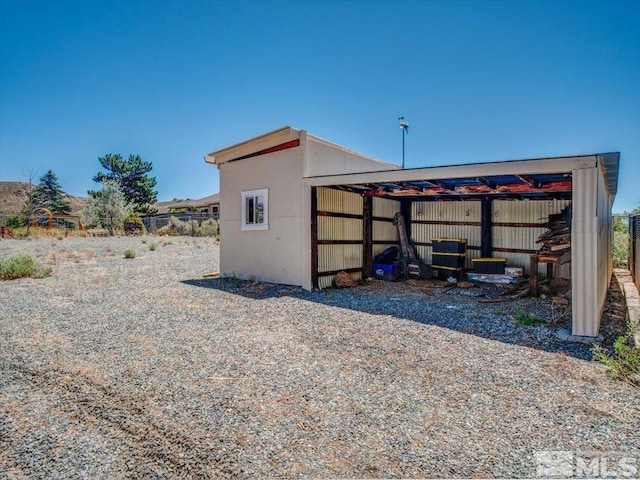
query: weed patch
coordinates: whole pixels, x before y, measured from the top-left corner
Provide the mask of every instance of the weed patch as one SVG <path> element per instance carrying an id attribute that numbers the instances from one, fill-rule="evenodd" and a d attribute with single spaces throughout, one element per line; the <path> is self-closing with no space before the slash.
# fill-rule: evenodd
<path id="1" fill-rule="evenodd" d="M 515 316 L 513 317 L 514 321 L 520 325 L 526 326 L 530 326 L 540 324 L 545 322 L 545 320 L 539 317 L 529 314 L 523 307 L 521 302 L 518 302 L 516 309 Z"/>
<path id="2" fill-rule="evenodd" d="M 635 386 L 640 386 L 640 348 L 634 347 L 629 344 L 630 340 L 633 335 L 631 326 L 625 335 L 618 336 L 613 345 L 613 354 L 600 345 L 595 345 L 592 349 L 593 357 L 593 361 L 601 363 L 607 367 L 607 373 L 613 378 L 627 382 Z"/>

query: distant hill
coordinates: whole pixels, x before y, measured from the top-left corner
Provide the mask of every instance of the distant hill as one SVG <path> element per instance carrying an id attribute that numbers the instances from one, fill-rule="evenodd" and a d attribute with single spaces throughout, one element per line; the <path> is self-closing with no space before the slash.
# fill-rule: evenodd
<path id="1" fill-rule="evenodd" d="M 29 183 L 25 182 L 14 182 L 0 181 L 0 215 L 16 215 L 20 213 L 28 197 L 29 187 Z M 85 198 L 65 194 L 66 198 L 70 202 L 72 210 L 72 214 L 79 214 L 86 204 Z M 31 188 L 35 188 L 34 184 Z"/>

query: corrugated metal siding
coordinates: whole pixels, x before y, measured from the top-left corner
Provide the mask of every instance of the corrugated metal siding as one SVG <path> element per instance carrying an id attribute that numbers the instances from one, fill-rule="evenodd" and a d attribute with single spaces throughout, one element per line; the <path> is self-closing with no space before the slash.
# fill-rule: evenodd
<path id="1" fill-rule="evenodd" d="M 377 221 L 373 221 L 373 233 L 372 233 L 374 241 L 389 241 L 392 243 L 399 240 L 397 227 L 390 222 Z"/>
<path id="2" fill-rule="evenodd" d="M 385 244 L 378 244 L 374 243 L 372 247 L 372 255 L 374 256 L 392 246 L 398 246 L 399 238 L 397 228 L 392 222 L 378 221 L 373 221 L 372 230 L 372 239 L 374 242 L 379 241 L 388 241 L 391 243 Z M 386 218 L 392 220 L 396 213 L 400 211 L 401 206 L 401 202 L 396 200 L 386 199 L 378 197 L 373 197 L 373 217 Z"/>
<path id="3" fill-rule="evenodd" d="M 362 240 L 363 232 L 362 220 L 358 219 L 331 217 L 325 216 L 318 216 L 318 240 Z"/>
<path id="4" fill-rule="evenodd" d="M 592 168 L 573 169 L 572 176 L 572 199 L 574 207 L 572 215 L 572 259 L 571 266 L 572 288 L 572 331 L 573 335 L 590 336 L 597 336 L 599 320 L 597 266 L 597 235 L 596 228 L 597 182 L 597 170 Z"/>
<path id="5" fill-rule="evenodd" d="M 318 211 L 323 211 L 361 215 L 363 211 L 363 199 L 360 195 L 350 192 L 321 187 L 317 189 L 318 195 L 318 200 L 317 205 Z"/>
<path id="6" fill-rule="evenodd" d="M 396 200 L 388 199 L 377 197 L 373 197 L 373 216 L 377 217 L 381 217 L 388 218 L 392 219 L 396 213 L 400 211 L 401 202 Z"/>
<path id="7" fill-rule="evenodd" d="M 492 221 L 502 223 L 543 223 L 547 221 L 550 214 L 560 213 L 566 206 L 572 203 L 568 200 L 554 200 L 550 201 L 534 200 L 513 201 L 507 200 L 494 200 L 492 204 Z M 493 248 L 499 248 L 533 250 L 538 250 L 542 245 L 536 243 L 537 238 L 546 231 L 545 227 L 536 228 L 530 227 L 502 226 L 493 226 L 492 231 L 492 242 Z M 526 274 L 530 274 L 530 254 L 526 253 L 499 252 L 494 252 L 494 256 L 507 258 L 507 265 L 523 267 Z M 570 278 L 570 264 L 561 267 L 560 275 L 564 278 Z M 540 265 L 540 271 L 546 272 L 546 264 Z"/>
<path id="8" fill-rule="evenodd" d="M 362 245 L 318 245 L 319 267 L 319 272 L 340 270 L 354 268 L 361 268 L 363 263 L 362 252 Z M 320 276 L 318 280 L 320 288 L 330 288 L 335 275 L 330 276 Z M 354 278 L 359 279 L 362 278 L 361 272 L 353 272 L 349 274 Z"/>
<path id="9" fill-rule="evenodd" d="M 599 331 L 601 315 L 606 299 L 606 295 L 609 285 L 612 272 L 611 250 L 612 230 L 612 203 L 606 189 L 604 176 L 601 170 L 598 170 L 598 178 L 597 216 L 597 288 L 598 302 L 597 331 Z"/>
<path id="10" fill-rule="evenodd" d="M 412 220 L 425 220 L 455 222 L 481 222 L 481 203 L 477 201 L 466 201 L 452 202 L 413 202 L 412 207 Z M 431 243 L 433 238 L 467 238 L 467 245 L 480 246 L 481 242 L 481 226 L 463 225 L 434 225 L 413 223 L 411 228 L 412 234 L 412 241 L 420 243 Z M 418 255 L 423 262 L 431 265 L 431 247 L 418 245 L 416 249 Z M 467 250 L 467 268 L 471 268 L 471 259 L 480 255 L 479 251 L 473 250 Z"/>
<path id="11" fill-rule="evenodd" d="M 354 268 L 362 268 L 363 262 L 363 245 L 347 245 L 333 244 L 331 245 L 318 245 L 318 273 Z M 363 223 L 361 219 L 346 218 L 323 216 L 318 216 L 318 240 L 330 240 L 334 241 L 347 240 L 363 240 Z M 326 188 L 317 188 L 317 203 L 319 211 L 363 215 L 363 198 L 358 194 Z M 318 284 L 320 288 L 330 287 L 335 275 L 318 277 Z M 361 278 L 361 272 L 349 273 L 354 278 Z"/>
<path id="12" fill-rule="evenodd" d="M 504 200 L 493 200 L 492 205 L 492 221 L 499 223 L 544 223 L 548 218 L 549 214 L 561 212 L 571 201 L 555 200 L 551 201 L 531 200 L 520 201 Z M 412 206 L 412 220 L 430 220 L 450 222 L 470 222 L 481 223 L 481 203 L 477 201 L 465 201 L 461 202 L 415 202 Z M 412 223 L 412 241 L 419 243 L 430 243 L 433 238 L 466 238 L 468 247 L 478 247 L 467 249 L 467 268 L 473 268 L 472 259 L 481 257 L 481 227 L 470 225 L 435 225 Z M 540 234 L 545 232 L 545 227 L 494 226 L 492 230 L 492 248 L 517 249 L 535 251 L 541 247 L 536 241 Z M 507 265 L 523 267 L 529 274 L 530 253 L 516 253 L 495 251 L 492 256 L 507 258 Z M 418 246 L 417 251 L 420 258 L 427 263 L 431 263 L 431 247 Z M 570 265 L 564 265 L 561 270 L 561 277 L 570 278 L 571 274 Z M 543 264 L 541 270 L 547 267 Z"/>

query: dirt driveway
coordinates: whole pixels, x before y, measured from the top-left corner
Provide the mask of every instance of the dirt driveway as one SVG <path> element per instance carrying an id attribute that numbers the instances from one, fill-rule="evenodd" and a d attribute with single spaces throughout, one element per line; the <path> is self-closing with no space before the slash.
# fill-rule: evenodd
<path id="1" fill-rule="evenodd" d="M 572 468 L 597 458 L 621 476 L 640 466 L 640 390 L 606 378 L 601 367 L 583 359 L 584 352 L 556 342 L 545 326 L 521 327 L 510 319 L 509 307 L 479 306 L 473 298 L 438 294 L 431 297 L 415 292 L 372 286 L 346 291 L 306 292 L 296 288 L 222 279 L 203 279 L 203 274 L 218 270 L 218 246 L 203 239 L 145 237 L 16 241 L 0 240 L 0 257 L 24 251 L 53 267 L 53 276 L 38 280 L 27 279 L 0 283 L 0 477 L 19 478 L 375 478 L 493 477 L 532 478 L 551 475 L 547 462 L 559 458 Z M 135 249 L 135 259 L 124 259 L 125 249 Z"/>

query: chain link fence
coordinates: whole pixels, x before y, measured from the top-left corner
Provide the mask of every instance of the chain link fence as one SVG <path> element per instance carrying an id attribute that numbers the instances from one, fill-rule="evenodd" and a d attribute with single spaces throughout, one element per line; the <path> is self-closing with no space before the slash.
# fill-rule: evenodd
<path id="1" fill-rule="evenodd" d="M 215 221 L 216 229 L 216 234 L 219 234 L 218 220 L 217 215 L 211 215 L 207 213 L 191 212 L 180 212 L 182 213 L 160 214 L 141 217 L 146 229 L 149 233 L 153 233 L 160 229 L 169 225 L 171 218 L 175 218 L 183 222 L 189 222 L 196 221 L 199 225 L 204 221 L 211 220 Z"/>

